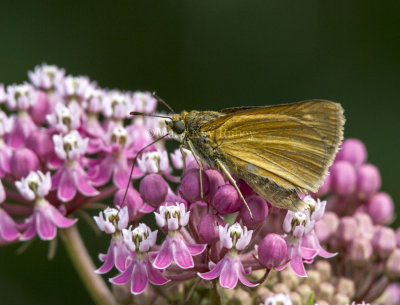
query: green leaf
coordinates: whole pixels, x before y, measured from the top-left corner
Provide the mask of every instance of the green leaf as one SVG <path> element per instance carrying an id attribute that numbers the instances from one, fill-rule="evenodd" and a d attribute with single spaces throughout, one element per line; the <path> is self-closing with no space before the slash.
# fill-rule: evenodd
<path id="1" fill-rule="evenodd" d="M 314 305 L 314 292 L 311 292 L 311 293 L 307 301 L 306 305 Z"/>

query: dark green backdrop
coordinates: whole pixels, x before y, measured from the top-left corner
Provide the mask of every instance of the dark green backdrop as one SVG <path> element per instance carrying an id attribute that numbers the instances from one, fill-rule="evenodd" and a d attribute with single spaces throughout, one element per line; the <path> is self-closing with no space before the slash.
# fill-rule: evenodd
<path id="1" fill-rule="evenodd" d="M 400 1 L 281 1 L 262 0 L 192 1 L 137 1 L 15 1 L 0 5 L 0 82 L 7 84 L 26 80 L 26 71 L 43 62 L 64 67 L 68 73 L 88 75 L 104 87 L 134 90 L 155 90 L 176 109 L 217 109 L 230 106 L 271 104 L 297 101 L 312 98 L 322 98 L 342 102 L 347 119 L 344 135 L 362 139 L 368 147 L 370 162 L 379 166 L 383 179 L 383 189 L 391 194 L 396 202 L 400 199 L 398 151 L 400 147 L 399 135 L 400 23 Z M 0 304 L 92 304 L 70 264 L 61 243 L 55 260 L 47 262 L 47 243 L 36 241 L 23 255 L 17 255 L 15 246 L 0 248 Z M 106 241 L 90 236 L 93 255 L 106 248 Z"/>

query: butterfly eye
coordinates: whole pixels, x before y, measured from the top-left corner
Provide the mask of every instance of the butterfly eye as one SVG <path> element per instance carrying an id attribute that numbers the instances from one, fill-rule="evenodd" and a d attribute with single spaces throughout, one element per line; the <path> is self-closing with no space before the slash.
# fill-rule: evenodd
<path id="1" fill-rule="evenodd" d="M 179 120 L 180 121 L 174 121 L 172 125 L 172 129 L 178 134 L 182 134 L 185 130 L 185 123 L 183 121 Z"/>

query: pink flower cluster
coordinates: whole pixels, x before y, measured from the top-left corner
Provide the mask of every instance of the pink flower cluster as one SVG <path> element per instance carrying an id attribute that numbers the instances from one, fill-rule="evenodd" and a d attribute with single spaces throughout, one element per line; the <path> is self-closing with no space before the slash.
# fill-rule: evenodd
<path id="1" fill-rule="evenodd" d="M 205 167 L 202 176 L 203 198 L 200 191 L 199 169 L 190 152 L 177 149 L 171 154 L 165 148 L 167 137 L 153 144 L 155 139 L 166 134 L 164 121 L 154 117 L 128 116 L 131 111 L 154 114 L 158 100 L 148 92 L 133 92 L 103 89 L 87 77 L 66 75 L 64 69 L 42 64 L 29 73 L 29 82 L 19 85 L 0 86 L 0 244 L 30 240 L 36 235 L 43 240 L 53 240 L 57 235 L 57 229 L 71 227 L 77 222 L 74 213 L 87 207 L 105 206 L 94 219 L 99 229 L 111 237 L 106 253 L 98 255 L 101 265 L 95 272 L 102 274 L 118 271 L 108 279 L 118 289 L 118 297 L 125 300 L 133 295 L 147 294 L 162 305 L 161 295 L 170 295 L 174 286 L 167 283 L 190 283 L 191 291 L 187 298 L 203 296 L 192 291 L 212 287 L 214 279 L 224 289 L 234 289 L 239 284 L 254 292 L 245 303 L 282 304 L 305 304 L 305 296 L 296 295 L 296 284 L 287 289 L 287 273 L 296 276 L 290 283 L 300 283 L 314 290 L 320 304 L 334 304 L 335 299 L 348 302 L 365 300 L 371 302 L 385 294 L 388 299 L 399 290 L 388 285 L 400 277 L 400 233 L 386 226 L 394 217 L 394 206 L 388 194 L 379 191 L 381 182 L 378 168 L 366 163 L 366 149 L 360 141 L 351 139 L 345 141 L 339 154 L 318 194 L 298 194 L 308 205 L 307 209 L 295 212 L 275 208 L 258 195 L 243 181 L 238 179 L 237 183 L 252 213 L 246 208 L 234 186 L 217 170 Z M 323 279 L 332 282 L 319 286 L 309 284 L 324 271 L 318 269 L 322 261 L 335 263 L 329 278 L 325 274 Z M 337 286 L 345 276 L 357 288 L 345 295 Z M 282 283 L 273 289 L 263 282 L 273 277 Z M 109 201 L 112 195 L 113 205 L 102 203 Z M 166 285 L 156 289 L 151 285 Z M 132 182 L 128 185 L 132 169 Z M 184 169 L 181 177 L 176 173 Z M 150 228 L 157 223 L 158 229 Z"/>

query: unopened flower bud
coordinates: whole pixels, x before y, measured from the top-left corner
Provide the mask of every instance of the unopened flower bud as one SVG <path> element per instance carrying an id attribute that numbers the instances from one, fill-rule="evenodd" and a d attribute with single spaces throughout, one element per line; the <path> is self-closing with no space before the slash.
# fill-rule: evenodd
<path id="1" fill-rule="evenodd" d="M 355 286 L 354 281 L 348 278 L 341 277 L 338 281 L 336 291 L 340 294 L 348 297 L 349 298 L 353 298 L 353 297 L 355 293 Z"/>
<path id="2" fill-rule="evenodd" d="M 224 224 L 223 220 L 219 217 L 215 215 L 211 214 L 204 214 L 201 218 L 197 226 L 199 235 L 202 240 L 202 242 L 209 244 L 219 239 L 219 233 L 218 226 L 224 226 Z"/>
<path id="3" fill-rule="evenodd" d="M 158 207 L 162 203 L 164 202 L 168 193 L 168 184 L 160 175 L 152 173 L 153 174 L 149 174 L 142 179 L 139 186 L 139 191 L 141 196 L 145 202 L 154 207 Z"/>
<path id="4" fill-rule="evenodd" d="M 398 300 L 400 300 L 400 283 L 391 283 L 386 289 L 383 293 L 380 298 L 379 298 L 383 305 L 384 304 L 390 304 L 390 305 L 394 304 L 398 304 Z"/>
<path id="5" fill-rule="evenodd" d="M 212 200 L 212 205 L 220 214 L 224 214 L 233 213 L 239 211 L 242 205 L 242 201 L 238 193 L 234 187 L 234 186 L 227 184 L 219 187 Z"/>
<path id="6" fill-rule="evenodd" d="M 263 238 L 259 244 L 258 249 L 258 254 L 260 263 L 266 267 L 271 269 L 272 268 L 277 267 L 283 264 L 288 259 L 287 252 L 287 244 L 284 238 L 280 235 L 274 233 L 270 233 Z"/>
<path id="7" fill-rule="evenodd" d="M 250 228 L 254 228 L 259 224 L 264 222 L 268 215 L 268 207 L 267 203 L 261 196 L 255 195 L 250 195 L 245 198 L 248 205 L 248 207 L 243 203 L 241 204 L 240 215 L 246 226 Z M 249 208 L 252 214 L 252 218 L 249 212 Z"/>
<path id="8" fill-rule="evenodd" d="M 301 296 L 302 304 L 306 304 L 309 299 L 310 296 L 313 291 L 313 289 L 309 286 L 305 284 L 302 284 L 298 286 L 296 290 L 300 295 Z"/>
<path id="9" fill-rule="evenodd" d="M 284 284 L 283 283 L 279 283 L 275 285 L 274 284 L 273 290 L 275 293 L 282 294 L 286 294 L 290 293 L 290 288 Z"/>
<path id="10" fill-rule="evenodd" d="M 305 284 L 306 284 L 314 290 L 317 290 L 322 280 L 321 281 L 321 276 L 319 272 L 316 270 L 308 270 L 307 273 L 308 276 L 307 277 L 305 280 Z"/>
<path id="11" fill-rule="evenodd" d="M 349 162 L 355 166 L 358 166 L 365 162 L 367 158 L 367 151 L 364 144 L 360 140 L 356 139 L 347 139 L 341 144 L 341 149 L 336 156 L 336 160 L 343 160 Z"/>
<path id="12" fill-rule="evenodd" d="M 27 148 L 23 147 L 15 150 L 12 155 L 10 163 L 11 167 L 11 171 L 13 175 L 16 179 L 21 179 L 19 178 L 26 177 L 29 173 L 29 172 L 37 170 L 39 166 L 39 162 L 38 158 L 34 152 Z"/>
<path id="13" fill-rule="evenodd" d="M 355 221 L 356 219 L 359 235 L 360 235 L 370 240 L 373 236 L 374 232 L 374 226 L 371 218 L 367 213 L 363 212 L 357 212 L 354 216 Z"/>
<path id="14" fill-rule="evenodd" d="M 320 243 L 324 243 L 328 241 L 332 235 L 333 234 L 335 233 L 338 227 L 339 223 L 339 219 L 336 213 L 328 211 L 329 212 L 325 212 L 321 220 L 316 222 L 314 229 L 318 238 L 320 242 Z"/>
<path id="15" fill-rule="evenodd" d="M 210 189 L 209 190 L 208 196 L 210 199 L 214 196 L 217 191 L 219 187 L 225 184 L 225 181 L 221 173 L 218 171 L 214 169 L 209 169 L 205 171 L 205 172 L 209 180 Z"/>
<path id="16" fill-rule="evenodd" d="M 114 198 L 114 205 L 117 206 L 117 205 L 122 207 L 127 206 L 129 218 L 130 223 L 131 222 L 137 219 L 139 211 L 143 204 L 143 200 L 140 195 L 135 189 L 131 188 L 129 188 L 126 194 L 126 196 L 124 204 L 122 205 L 123 198 L 125 194 L 125 189 L 120 189 L 115 193 Z"/>
<path id="17" fill-rule="evenodd" d="M 290 298 L 292 302 L 292 305 L 302 305 L 302 302 L 301 297 L 299 293 L 295 292 L 291 291 L 293 292 L 290 292 Z"/>
<path id="18" fill-rule="evenodd" d="M 396 249 L 392 251 L 387 260 L 385 266 L 385 272 L 392 281 L 398 280 L 400 277 L 400 248 L 396 248 Z"/>
<path id="19" fill-rule="evenodd" d="M 349 243 L 350 242 L 357 236 L 358 232 L 358 228 L 356 220 L 352 217 L 347 216 L 342 218 L 341 217 L 338 227 L 337 232 L 337 236 L 339 240 L 345 243 Z"/>
<path id="20" fill-rule="evenodd" d="M 315 265 L 316 269 L 319 273 L 321 278 L 321 281 L 330 281 L 332 273 L 332 265 L 327 261 L 323 260 L 319 260 Z"/>
<path id="21" fill-rule="evenodd" d="M 36 91 L 36 97 L 37 99 L 34 105 L 30 108 L 29 109 L 29 113 L 32 119 L 36 124 L 40 125 L 45 123 L 46 121 L 46 115 L 48 114 L 51 109 L 50 107 L 50 103 L 48 97 L 46 93 L 42 91 Z"/>
<path id="22" fill-rule="evenodd" d="M 332 304 L 335 305 L 350 304 L 350 298 L 348 296 L 338 293 L 340 294 L 335 294 L 332 301 Z"/>
<path id="23" fill-rule="evenodd" d="M 368 200 L 367 205 L 367 210 L 372 219 L 375 224 L 387 224 L 393 219 L 394 215 L 394 205 L 391 197 L 387 193 L 381 192 L 376 194 Z"/>
<path id="24" fill-rule="evenodd" d="M 362 200 L 368 199 L 372 196 L 378 191 L 381 186 L 381 179 L 379 171 L 377 167 L 373 165 L 369 164 L 363 164 L 358 168 L 356 172 L 357 180 L 357 197 Z"/>
<path id="25" fill-rule="evenodd" d="M 321 283 L 320 282 L 319 289 L 319 295 L 318 293 L 319 298 L 320 298 L 326 301 L 331 304 L 335 292 L 335 288 L 334 287 L 331 283 L 325 282 Z"/>
<path id="26" fill-rule="evenodd" d="M 380 226 L 375 227 L 375 232 L 372 239 L 372 244 L 374 251 L 378 256 L 379 258 L 383 260 L 387 258 L 391 252 L 396 246 L 396 238 L 394 230 L 388 227 Z"/>
<path id="27" fill-rule="evenodd" d="M 45 159 L 45 160 L 50 158 L 54 151 L 54 146 L 51 137 L 48 132 L 43 129 L 40 129 L 33 131 L 28 138 L 26 142 L 26 147 L 30 149 L 36 153 L 40 158 Z"/>
<path id="28" fill-rule="evenodd" d="M 335 194 L 344 196 L 353 193 L 356 187 L 356 173 L 353 165 L 346 161 L 337 161 L 332 165 L 330 169 L 331 179 L 331 189 Z"/>
<path id="29" fill-rule="evenodd" d="M 237 185 L 244 197 L 251 195 L 255 193 L 253 189 L 243 180 L 242 179 L 238 179 L 236 183 L 237 183 Z"/>
<path id="30" fill-rule="evenodd" d="M 183 198 L 189 202 L 195 202 L 201 200 L 201 191 L 200 184 L 199 169 L 192 168 L 186 172 L 182 180 L 181 185 L 179 190 Z M 209 193 L 210 187 L 210 182 L 208 177 L 203 170 L 202 173 L 202 179 L 203 193 L 203 197 L 206 198 Z"/>
<path id="31" fill-rule="evenodd" d="M 359 238 L 354 239 L 351 244 L 349 248 L 349 257 L 353 264 L 356 266 L 362 267 L 366 265 L 370 260 L 372 256 L 373 252 L 372 246 L 370 241 L 366 238 L 362 237 L 357 237 Z"/>

